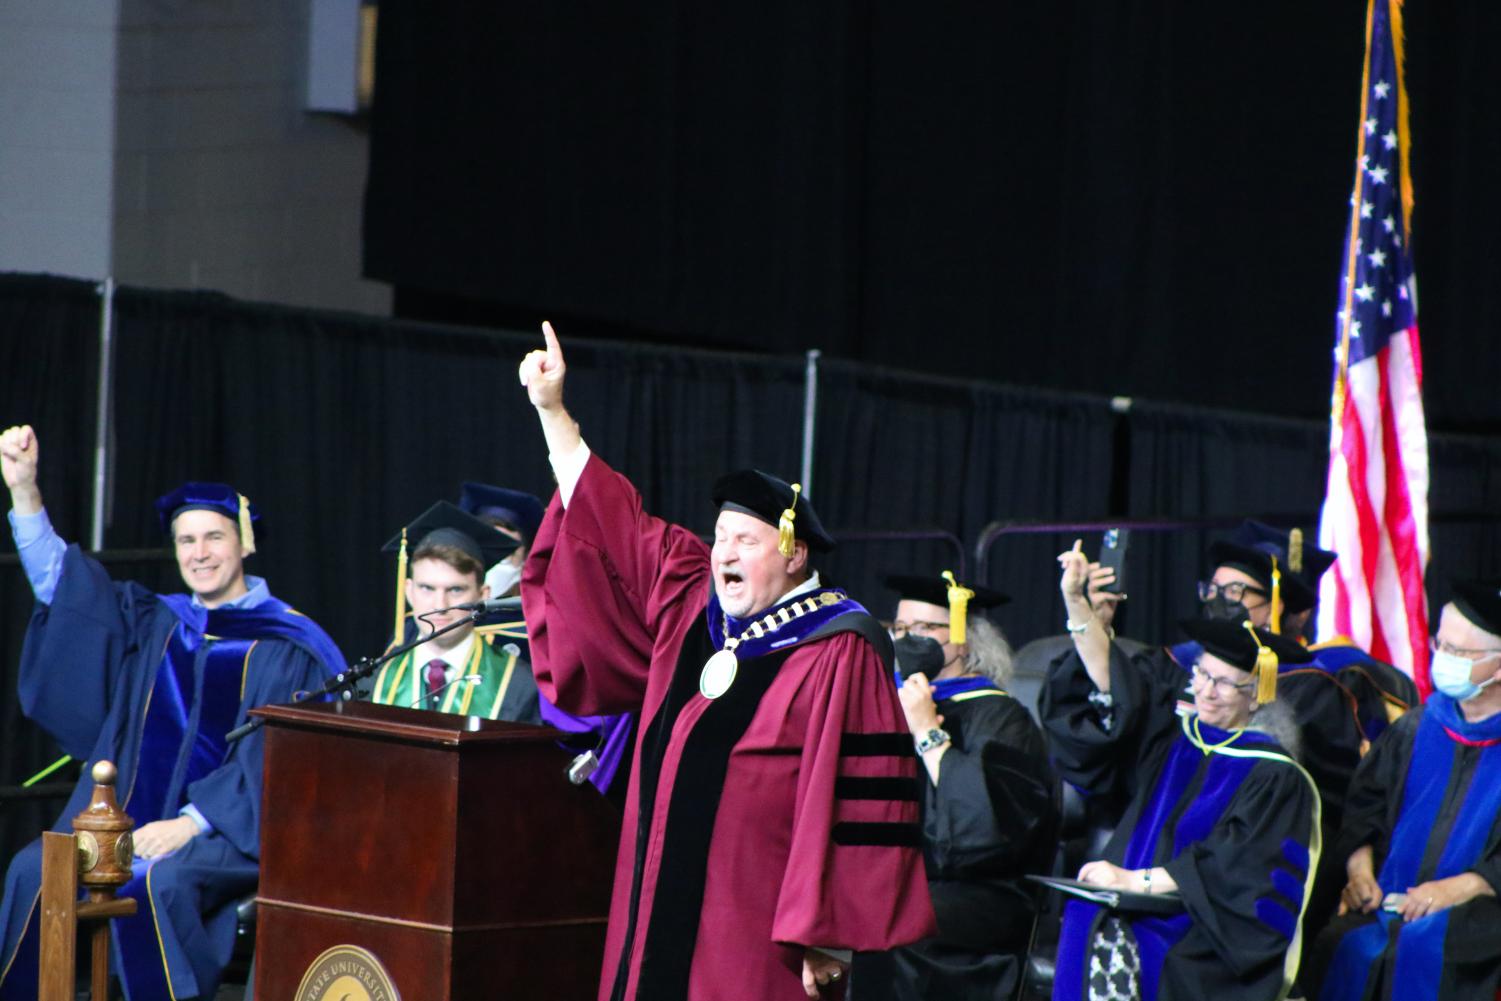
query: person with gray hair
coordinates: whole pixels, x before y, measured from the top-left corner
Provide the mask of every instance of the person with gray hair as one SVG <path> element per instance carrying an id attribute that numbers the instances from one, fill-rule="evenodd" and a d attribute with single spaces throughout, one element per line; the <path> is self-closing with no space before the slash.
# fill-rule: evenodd
<path id="1" fill-rule="evenodd" d="M 1048 762 L 1040 730 L 1026 709 L 1004 690 L 1012 671 L 1012 650 L 999 628 L 976 612 L 1005 603 L 1007 596 L 985 588 L 962 586 L 951 574 L 891 577 L 885 583 L 901 595 L 892 625 L 902 708 L 926 773 L 922 780 L 922 843 L 929 888 L 938 923 L 937 935 L 906 947 L 857 956 L 852 971 L 852 995 L 862 1001 L 916 1001 L 923 998 L 993 1001 L 1014 996 L 1023 971 L 1036 908 L 1033 894 L 1021 879 L 1029 872 L 1048 872 L 1056 846 L 1058 819 L 1057 785 Z"/>

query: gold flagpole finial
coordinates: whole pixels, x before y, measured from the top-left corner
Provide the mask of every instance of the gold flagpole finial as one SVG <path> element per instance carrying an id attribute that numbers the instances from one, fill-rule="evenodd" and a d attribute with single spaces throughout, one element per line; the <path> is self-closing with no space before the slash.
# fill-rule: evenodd
<path id="1" fill-rule="evenodd" d="M 796 514 L 795 509 L 801 490 L 800 484 L 795 483 L 790 485 L 793 493 L 792 505 L 781 512 L 778 524 L 778 549 L 783 557 L 791 558 L 794 552 L 795 536 L 794 520 Z"/>

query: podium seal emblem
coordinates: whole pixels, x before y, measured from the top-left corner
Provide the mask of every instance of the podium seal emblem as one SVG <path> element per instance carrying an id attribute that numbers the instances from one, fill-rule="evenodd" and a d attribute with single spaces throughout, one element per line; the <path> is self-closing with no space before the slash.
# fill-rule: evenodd
<path id="1" fill-rule="evenodd" d="M 326 950 L 314 960 L 305 973 L 295 995 L 296 1001 L 400 1001 L 400 997 L 389 975 L 378 959 L 368 951 L 355 945 L 341 944 Z"/>

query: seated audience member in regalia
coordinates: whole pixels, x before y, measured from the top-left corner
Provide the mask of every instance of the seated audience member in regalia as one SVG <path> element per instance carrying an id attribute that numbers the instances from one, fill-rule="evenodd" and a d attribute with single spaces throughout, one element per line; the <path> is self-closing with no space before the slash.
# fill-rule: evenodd
<path id="1" fill-rule="evenodd" d="M 1055 999 L 1269 999 L 1286 997 L 1295 979 L 1301 948 L 1301 920 L 1320 852 L 1319 799 L 1313 780 L 1295 760 L 1296 727 L 1276 699 L 1278 664 L 1308 661 L 1304 648 L 1245 622 L 1186 621 L 1184 631 L 1202 647 L 1188 682 L 1176 664 L 1124 657 L 1092 618 L 1084 593 L 1088 562 L 1078 548 L 1061 555 L 1063 593 L 1076 653 L 1055 665 L 1043 694 L 1043 720 L 1062 776 L 1088 794 L 1118 796 L 1130 802 L 1101 858 L 1084 864 L 1077 878 L 1099 887 L 1139 894 L 1177 894 L 1184 910 L 1165 916 L 1148 910 L 1110 909 L 1076 898 L 1065 904 L 1054 988 Z"/>
<path id="2" fill-rule="evenodd" d="M 12 498 L 11 525 L 37 603 L 23 645 L 20 674 L 22 708 L 86 767 L 54 830 L 65 831 L 91 798 L 91 765 L 105 759 L 117 764 L 121 805 L 134 820 L 135 877 L 121 892 L 139 901 L 137 915 L 112 921 L 118 974 L 130 999 L 212 999 L 234 946 L 237 901 L 256 890 L 261 816 L 262 740 L 259 730 L 232 743 L 226 737 L 255 706 L 292 701 L 298 693 L 317 689 L 345 664 L 335 645 L 314 622 L 271 595 L 264 580 L 244 574 L 243 562 L 255 549 L 256 508 L 232 488 L 216 483 L 188 483 L 155 503 L 189 594 L 158 595 L 137 584 L 113 582 L 99 564 L 59 538 L 47 518 L 37 486 L 38 441 L 29 427 L 0 434 L 0 464 Z M 40 840 L 19 852 L 7 872 L 0 924 L 0 995 L 6 1001 L 37 997 Z"/>
<path id="3" fill-rule="evenodd" d="M 520 577 L 545 512 L 538 497 L 523 491 L 466 480 L 461 486 L 459 507 L 517 544 L 517 548 L 488 569 L 485 579 L 492 599 L 513 599 L 514 603 L 480 619 L 478 632 L 497 645 L 516 644 L 530 672 L 530 647 L 520 597 Z M 578 754 L 567 773 L 574 783 L 588 782 L 618 804 L 623 803 L 635 717 L 631 714 L 577 716 L 563 711 L 543 697 L 537 701 L 542 722 L 568 734 L 561 743 Z"/>
<path id="4" fill-rule="evenodd" d="M 925 998 L 1001 1001 L 1014 997 L 1022 976 L 1036 910 L 1032 887 L 1021 880 L 1026 874 L 1048 871 L 1055 853 L 1058 823 L 1057 788 L 1039 729 L 1029 712 L 1004 690 L 1011 667 L 1011 650 L 1000 630 L 977 612 L 1003 604 L 1007 596 L 984 587 L 969 588 L 935 574 L 889 577 L 885 583 L 901 595 L 892 624 L 902 707 L 925 771 L 922 781 L 923 851 L 939 933 L 910 946 L 855 957 L 851 992 L 862 1001 L 920 1001 Z"/>
<path id="5" fill-rule="evenodd" d="M 1330 1001 L 1366 999 L 1433 1001 L 1495 998 L 1501 987 L 1501 761 L 1501 607 L 1501 587 L 1494 583 L 1456 585 L 1454 600 L 1443 609 L 1430 663 L 1435 690 L 1422 707 L 1398 719 L 1371 748 L 1352 781 L 1342 832 L 1334 848 L 1349 875 L 1342 902 L 1344 911 L 1319 938 L 1306 979 L 1310 997 Z"/>
<path id="6" fill-rule="evenodd" d="M 377 703 L 527 723 L 539 723 L 538 694 L 530 665 L 514 641 L 489 642 L 493 637 L 479 635 L 474 623 L 478 610 L 474 606 L 492 597 L 485 579 L 486 569 L 516 548 L 518 543 L 447 501 L 437 501 L 389 541 L 383 550 L 398 552 L 398 575 L 405 571 L 398 599 L 398 620 L 402 625 L 393 642 L 399 643 L 422 636 L 431 638 L 382 666 L 375 676 L 371 697 Z"/>

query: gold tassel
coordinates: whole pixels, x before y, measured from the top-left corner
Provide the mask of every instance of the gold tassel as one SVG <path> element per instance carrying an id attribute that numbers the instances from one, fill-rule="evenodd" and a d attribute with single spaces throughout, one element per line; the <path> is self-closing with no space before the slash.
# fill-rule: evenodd
<path id="1" fill-rule="evenodd" d="M 1241 624 L 1247 629 L 1257 647 L 1255 667 L 1257 678 L 1256 700 L 1260 705 L 1275 701 L 1277 694 L 1277 688 L 1279 659 L 1273 650 L 1262 643 L 1256 633 L 1255 628 L 1248 620 Z"/>
<path id="2" fill-rule="evenodd" d="M 778 549 L 782 556 L 786 558 L 791 558 L 794 552 L 795 536 L 794 524 L 796 503 L 801 490 L 800 484 L 795 483 L 790 486 L 793 493 L 792 505 L 781 513 L 778 525 L 779 534 Z"/>
<path id="3" fill-rule="evenodd" d="M 242 494 L 238 494 L 239 509 L 238 514 L 238 526 L 243 548 L 247 556 L 256 553 L 256 543 L 251 518 L 249 500 Z"/>
<path id="4" fill-rule="evenodd" d="M 1302 529 L 1294 528 L 1289 532 L 1288 549 L 1288 569 L 1295 574 L 1303 571 L 1303 553 L 1304 539 Z"/>
<path id="5" fill-rule="evenodd" d="M 403 527 L 397 561 L 395 615 L 393 634 L 394 642 L 400 643 L 405 639 L 404 622 L 406 614 L 405 592 L 404 588 L 407 572 L 408 555 L 407 544 L 407 529 Z"/>
<path id="6" fill-rule="evenodd" d="M 974 591 L 958 583 L 952 572 L 945 570 L 941 575 L 948 583 L 947 594 L 950 616 L 950 642 L 956 645 L 962 645 L 966 642 L 967 606 L 969 599 L 975 595 Z"/>
<path id="7" fill-rule="evenodd" d="M 1280 620 L 1282 612 L 1282 605 L 1280 591 L 1280 572 L 1275 555 L 1267 554 L 1271 564 L 1271 588 L 1269 628 L 1273 634 L 1280 635 Z"/>

